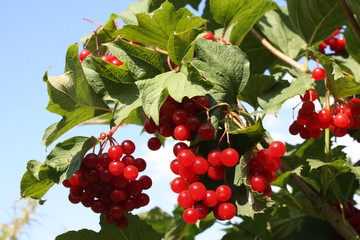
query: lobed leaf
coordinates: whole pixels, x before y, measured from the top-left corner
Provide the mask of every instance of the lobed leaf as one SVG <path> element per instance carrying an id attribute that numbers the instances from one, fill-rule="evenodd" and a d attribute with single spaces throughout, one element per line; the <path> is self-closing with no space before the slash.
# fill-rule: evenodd
<path id="1" fill-rule="evenodd" d="M 202 0 L 169 0 L 170 3 L 174 5 L 175 9 L 179 9 L 186 6 L 188 4 L 196 10 L 198 10 L 199 5 L 201 1 Z M 157 10 L 155 9 L 159 8 L 162 3 L 166 1 L 164 0 L 150 0 L 150 11 Z"/>
<path id="2" fill-rule="evenodd" d="M 138 20 L 137 22 L 136 14 L 141 13 L 146 13 L 151 12 L 149 8 L 150 8 L 150 5 L 151 1 L 149 0 L 139 0 L 139 1 L 129 4 L 127 9 L 116 16 L 114 13 L 113 18 L 117 18 L 120 17 L 126 24 L 131 25 L 138 25 Z"/>
<path id="3" fill-rule="evenodd" d="M 207 21 L 199 17 L 195 17 L 188 9 L 183 8 L 178 11 L 177 12 L 173 5 L 167 1 L 162 4 L 160 9 L 155 10 L 154 14 L 138 13 L 136 17 L 139 25 L 127 25 L 115 32 L 115 35 L 121 35 L 128 40 L 141 43 L 147 46 L 157 47 L 166 50 L 169 37 L 175 32 L 178 33 L 183 32 L 189 29 L 201 27 Z"/>

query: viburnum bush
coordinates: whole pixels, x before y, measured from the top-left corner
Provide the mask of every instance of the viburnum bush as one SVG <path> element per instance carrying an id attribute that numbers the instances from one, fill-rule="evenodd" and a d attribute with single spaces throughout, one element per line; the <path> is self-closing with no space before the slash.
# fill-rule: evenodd
<path id="1" fill-rule="evenodd" d="M 119 14 L 112 14 L 109 21 L 81 39 L 83 44 L 80 50 L 78 44 L 70 45 L 66 54 L 65 72 L 60 76 L 52 77 L 46 72 L 43 79 L 47 84 L 50 100 L 47 109 L 63 118 L 46 129 L 42 142 L 47 147 L 72 128 L 84 124 L 107 124 L 111 130 L 94 137 L 76 136 L 55 145 L 43 163 L 31 159 L 21 182 L 21 196 L 40 200 L 55 183 L 69 188 L 69 201 L 101 214 L 99 233 L 91 230 L 71 231 L 60 235 L 55 239 L 192 239 L 219 220 L 227 229 L 223 239 L 360 239 L 360 210 L 356 208 L 354 198 L 359 187 L 360 168 L 345 155 L 343 147 L 333 144 L 339 138 L 349 134 L 355 141 L 360 141 L 360 28 L 360 2 L 356 0 L 287 0 L 287 6 L 279 8 L 275 2 L 266 0 L 194 0 L 144 0 L 129 5 L 129 9 Z M 157 207 L 138 216 L 130 213 L 134 209 L 146 206 L 152 198 L 144 192 L 152 186 L 151 176 L 141 175 L 147 165 L 145 156 L 133 156 L 135 145 L 129 136 L 115 140 L 112 134 L 128 124 L 138 124 L 150 135 L 147 145 L 151 151 L 158 151 L 166 139 L 175 139 L 174 155 L 162 160 L 175 175 L 167 190 L 177 195 L 177 204 L 171 216 Z M 287 99 L 295 99 L 298 103 L 288 117 L 292 123 L 283 127 L 293 135 L 299 135 L 303 142 L 296 145 L 288 144 L 286 139 L 272 139 L 262 124 L 267 114 L 277 114 Z M 188 4 L 195 9 L 205 5 L 201 18 L 184 7 Z M 120 17 L 125 25 L 118 22 Z"/>

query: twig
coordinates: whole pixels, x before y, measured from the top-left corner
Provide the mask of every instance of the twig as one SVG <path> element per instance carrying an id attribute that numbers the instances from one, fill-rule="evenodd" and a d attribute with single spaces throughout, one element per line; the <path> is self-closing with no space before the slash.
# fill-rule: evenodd
<path id="1" fill-rule="evenodd" d="M 340 0 L 340 2 L 346 15 L 347 15 L 349 21 L 359 41 L 360 41 L 360 29 L 359 25 L 358 25 L 356 20 L 347 3 L 346 0 Z"/>
<path id="2" fill-rule="evenodd" d="M 280 59 L 291 66 L 292 66 L 304 72 L 306 72 L 306 69 L 300 64 L 277 49 L 269 42 L 264 38 L 253 28 L 250 31 L 251 35 L 257 40 L 272 53 Z"/>

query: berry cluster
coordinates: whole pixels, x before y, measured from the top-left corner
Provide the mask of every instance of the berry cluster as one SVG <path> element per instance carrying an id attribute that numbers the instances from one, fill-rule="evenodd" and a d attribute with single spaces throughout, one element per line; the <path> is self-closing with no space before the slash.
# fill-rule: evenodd
<path id="1" fill-rule="evenodd" d="M 271 188 L 270 183 L 276 179 L 276 172 L 281 166 L 281 162 L 280 158 L 284 155 L 286 151 L 286 147 L 282 142 L 278 141 L 273 141 L 270 145 L 268 149 L 264 149 L 257 151 L 257 155 L 252 157 L 249 162 L 248 165 L 250 173 L 251 173 L 250 182 L 252 190 L 258 192 L 262 192 L 264 196 L 271 197 Z"/>
<path id="2" fill-rule="evenodd" d="M 206 96 L 198 96 L 191 98 L 185 98 L 182 103 L 179 103 L 169 96 L 160 108 L 159 125 L 158 127 L 152 119 L 152 118 L 146 120 L 144 124 L 144 130 L 150 134 L 158 133 L 165 137 L 172 137 L 175 139 L 182 141 L 187 140 L 191 141 L 198 135 L 203 140 L 209 140 L 213 138 L 215 134 L 215 129 L 211 123 L 202 123 L 200 119 L 197 115 L 201 112 L 207 109 L 210 105 L 210 99 Z M 153 136 L 148 142 L 149 149 L 153 150 L 157 150 L 161 147 L 161 143 L 159 139 Z"/>
<path id="3" fill-rule="evenodd" d="M 341 207 L 339 201 L 334 201 L 333 204 L 336 209 L 339 213 L 344 213 L 344 216 L 357 232 L 360 233 L 360 210 L 355 207 L 352 202 L 348 201 L 342 206 L 344 206 L 343 210 Z M 340 234 L 336 234 L 338 235 L 338 239 L 342 240 L 344 239 Z"/>
<path id="4" fill-rule="evenodd" d="M 119 59 L 112 55 L 105 55 L 101 57 L 101 59 L 112 64 L 117 66 L 121 66 L 123 64 Z M 91 52 L 89 50 L 85 49 L 84 50 L 80 52 L 79 57 L 81 63 L 87 56 L 91 54 Z"/>
<path id="5" fill-rule="evenodd" d="M 83 160 L 79 170 L 73 175 L 71 179 L 66 180 L 62 183 L 65 187 L 70 188 L 69 198 L 70 202 L 76 204 L 80 202 L 86 207 L 90 207 L 95 213 L 105 213 L 105 218 L 108 223 L 115 223 L 117 227 L 124 228 L 128 226 L 128 220 L 124 215 L 124 211 L 129 212 L 136 208 L 146 206 L 150 201 L 149 196 L 141 191 L 148 189 L 152 186 L 152 182 L 151 178 L 145 175 L 138 178 L 138 173 L 144 171 L 146 167 L 146 162 L 141 158 L 135 158 L 131 155 L 135 150 L 135 144 L 129 140 L 125 140 L 119 145 L 111 145 L 107 153 L 98 153 L 100 154 L 91 153 L 87 154 Z"/>
<path id="6" fill-rule="evenodd" d="M 335 136 L 340 137 L 345 136 L 349 129 L 358 129 L 360 126 L 360 100 L 355 97 L 349 100 L 341 100 L 344 102 L 331 105 L 329 109 L 325 108 L 322 109 L 318 112 L 315 111 L 314 101 L 318 99 L 317 93 L 313 90 L 307 90 L 304 96 L 302 98 L 303 103 L 298 113 L 297 119 L 290 125 L 289 132 L 293 135 L 301 134 L 299 135 L 304 139 L 312 138 L 317 139 L 322 136 L 322 129 L 326 129 L 328 128 L 333 132 Z"/>
<path id="7" fill-rule="evenodd" d="M 328 45 L 330 49 L 330 50 L 335 51 L 335 54 L 340 54 L 343 50 L 344 52 L 346 44 L 344 36 L 340 36 L 339 34 L 340 32 L 340 28 L 336 30 L 333 33 L 332 37 L 328 38 L 319 44 L 319 52 L 322 52 L 320 53 L 325 54 L 325 50 Z"/>
<path id="8" fill-rule="evenodd" d="M 225 167 L 234 167 L 239 161 L 239 155 L 236 150 L 232 148 L 228 148 L 222 151 L 218 150 L 211 151 L 206 159 L 196 154 L 183 142 L 175 143 L 173 150 L 176 159 L 171 162 L 170 167 L 174 174 L 180 175 L 171 182 L 171 188 L 174 192 L 179 194 L 177 200 L 179 205 L 184 208 L 183 219 L 188 223 L 193 224 L 198 220 L 204 219 L 209 212 L 209 208 L 213 208 L 213 213 L 216 218 L 220 220 L 230 220 L 236 215 L 236 207 L 229 201 L 233 192 L 228 185 L 220 185 L 214 190 L 207 189 L 203 183 L 199 182 L 200 176 L 206 174 L 211 179 L 217 181 L 224 179 L 226 170 Z"/>

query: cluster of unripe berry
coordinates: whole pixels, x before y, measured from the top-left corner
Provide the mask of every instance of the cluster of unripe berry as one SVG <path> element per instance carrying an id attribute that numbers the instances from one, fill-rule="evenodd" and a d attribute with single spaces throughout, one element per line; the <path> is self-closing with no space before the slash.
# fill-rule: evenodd
<path id="1" fill-rule="evenodd" d="M 330 50 L 335 51 L 335 54 L 339 54 L 343 51 L 345 50 L 346 42 L 344 36 L 340 35 L 339 36 L 340 30 L 341 28 L 338 29 L 333 32 L 333 33 L 332 37 L 326 39 L 322 42 L 319 45 L 319 52 L 322 52 L 320 53 L 325 54 L 325 50 L 327 46 L 329 46 Z"/>
<path id="2" fill-rule="evenodd" d="M 314 101 L 319 98 L 315 90 L 307 90 L 304 96 L 302 98 L 303 103 L 298 113 L 297 119 L 290 125 L 289 132 L 293 135 L 301 134 L 299 135 L 304 139 L 312 138 L 317 139 L 322 136 L 322 129 L 326 129 L 328 128 L 333 132 L 335 136 L 340 137 L 345 136 L 349 129 L 358 129 L 360 126 L 360 99 L 354 98 L 349 99 L 344 99 L 342 103 L 334 103 L 329 109 L 325 108 L 316 113 L 315 109 Z"/>
<path id="3" fill-rule="evenodd" d="M 170 167 L 172 172 L 180 176 L 174 179 L 171 183 L 171 188 L 174 192 L 179 194 L 177 200 L 179 205 L 185 209 L 183 216 L 184 221 L 191 224 L 195 223 L 198 220 L 204 219 L 209 213 L 209 208 L 213 208 L 213 213 L 216 218 L 220 220 L 230 220 L 236 215 L 236 207 L 229 201 L 233 192 L 228 185 L 220 185 L 214 190 L 207 189 L 203 183 L 199 182 L 201 176 L 205 174 L 211 179 L 217 181 L 224 179 L 226 170 L 226 167 L 233 167 L 239 163 L 239 156 L 236 150 L 232 148 L 228 148 L 222 151 L 220 150 L 214 150 L 209 153 L 207 159 L 204 158 L 195 153 L 183 142 L 179 142 L 174 145 L 173 151 L 176 159 L 171 162 Z"/>
<path id="4" fill-rule="evenodd" d="M 129 140 L 125 140 L 119 145 L 111 145 L 107 153 L 99 153 L 101 154 L 90 153 L 85 156 L 78 171 L 70 179 L 63 181 L 63 185 L 70 189 L 69 202 L 76 204 L 81 202 L 85 207 L 89 207 L 96 213 L 105 213 L 105 218 L 108 223 L 115 223 L 117 227 L 124 228 L 128 226 L 128 220 L 124 215 L 124 211 L 129 212 L 136 208 L 146 206 L 150 201 L 149 196 L 141 191 L 148 189 L 152 186 L 152 182 L 151 178 L 145 175 L 138 178 L 139 172 L 145 171 L 146 165 L 145 159 L 139 158 L 135 158 L 131 155 L 135 150 L 135 144 Z"/>
<path id="5" fill-rule="evenodd" d="M 200 113 L 207 109 L 210 105 L 210 99 L 206 96 L 198 96 L 191 98 L 185 98 L 183 102 L 179 103 L 169 96 L 160 108 L 159 125 L 158 127 L 152 119 L 152 118 L 146 120 L 144 124 L 144 129 L 147 133 L 152 134 L 157 133 L 165 137 L 172 137 L 175 139 L 182 141 L 186 140 L 191 141 L 198 135 L 203 140 L 209 140 L 213 138 L 215 134 L 215 129 L 211 123 L 202 123 L 198 115 Z M 153 136 L 148 142 L 149 149 L 153 150 L 157 150 L 161 147 L 161 143 L 159 139 Z"/>
<path id="6" fill-rule="evenodd" d="M 355 207 L 352 202 L 348 201 L 344 204 L 343 205 L 343 209 L 340 205 L 339 201 L 334 201 L 333 204 L 336 209 L 339 213 L 342 213 L 343 211 L 345 219 L 350 223 L 357 233 L 360 233 L 360 210 Z M 337 233 L 338 239 L 342 240 L 344 239 L 341 235 Z"/>
<path id="7" fill-rule="evenodd" d="M 282 142 L 278 141 L 273 141 L 270 145 L 268 149 L 264 149 L 258 150 L 256 155 L 254 154 L 250 160 L 248 164 L 249 169 L 250 173 L 250 182 L 252 190 L 254 191 L 263 193 L 263 196 L 272 197 L 271 192 L 271 188 L 270 183 L 276 179 L 276 172 L 281 166 L 281 162 L 280 158 L 284 155 L 286 151 L 286 147 Z"/>
<path id="8" fill-rule="evenodd" d="M 112 55 L 105 55 L 101 57 L 101 59 L 112 64 L 117 66 L 121 66 L 123 64 L 119 59 Z M 80 52 L 79 57 L 81 63 L 87 56 L 91 54 L 91 52 L 89 50 L 85 49 L 84 50 Z"/>

